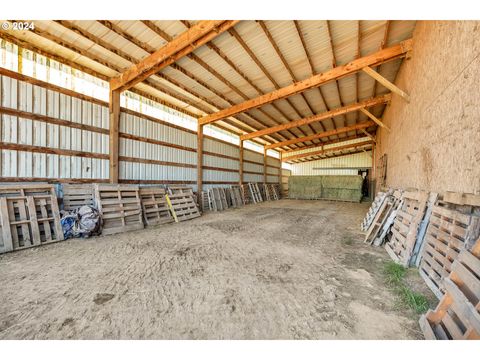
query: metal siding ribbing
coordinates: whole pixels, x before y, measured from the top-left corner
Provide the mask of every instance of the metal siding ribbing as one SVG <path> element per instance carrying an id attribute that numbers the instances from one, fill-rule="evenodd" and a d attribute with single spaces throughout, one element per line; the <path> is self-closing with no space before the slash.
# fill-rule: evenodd
<path id="1" fill-rule="evenodd" d="M 222 154 L 237 158 L 239 158 L 239 151 L 238 146 L 237 146 L 233 144 L 228 144 L 208 138 L 204 138 L 204 151 L 205 151 Z"/>
<path id="2" fill-rule="evenodd" d="M 230 182 L 238 182 L 239 180 L 239 174 L 235 172 L 228 172 L 212 170 L 205 170 L 204 168 L 203 173 L 203 177 L 204 181 L 208 181 L 223 182 L 221 181 Z"/>
<path id="3" fill-rule="evenodd" d="M 263 154 L 251 151 L 252 150 L 245 150 L 244 153 L 244 160 L 246 160 L 258 162 L 263 164 Z"/>
<path id="4" fill-rule="evenodd" d="M 371 151 L 337 157 L 305 162 L 301 163 L 292 164 L 292 175 L 357 175 L 358 171 L 354 169 L 330 169 L 333 168 L 345 168 L 364 167 L 368 168 L 372 166 Z M 320 171 L 313 168 L 322 168 Z"/>
<path id="5" fill-rule="evenodd" d="M 45 115 L 50 117 L 104 128 L 108 127 L 108 108 L 87 102 L 57 92 L 4 76 L 1 76 L 1 105 L 6 108 L 15 109 L 40 115 Z M 76 150 L 106 154 L 108 153 L 108 135 L 105 135 L 58 125 L 2 114 L 1 138 L 3 142 L 15 144 L 40 146 L 68 150 Z M 97 159 L 9 150 L 3 149 L 2 154 L 2 176 L 7 177 L 89 178 L 108 178 L 108 160 Z"/>
<path id="6" fill-rule="evenodd" d="M 254 164 L 250 163 L 244 163 L 244 171 L 258 172 L 263 174 L 263 165 Z"/>
<path id="7" fill-rule="evenodd" d="M 239 167 L 239 161 L 237 160 L 230 159 L 224 158 L 208 155 L 204 155 L 203 158 L 203 165 L 205 166 L 218 167 L 226 168 L 238 171 Z"/>
<path id="8" fill-rule="evenodd" d="M 181 181 L 196 181 L 196 168 L 183 168 L 174 166 L 170 166 L 151 164 L 134 163 L 122 161 L 120 164 L 120 178 L 127 180 L 158 180 Z"/>
<path id="9" fill-rule="evenodd" d="M 244 174 L 244 182 L 263 182 L 263 175 L 249 174 Z"/>
<path id="10" fill-rule="evenodd" d="M 272 166 L 279 167 L 280 165 L 280 160 L 278 159 L 267 156 L 267 165 Z"/>
<path id="11" fill-rule="evenodd" d="M 278 183 L 278 176 L 276 176 L 268 175 L 267 178 L 267 183 Z"/>

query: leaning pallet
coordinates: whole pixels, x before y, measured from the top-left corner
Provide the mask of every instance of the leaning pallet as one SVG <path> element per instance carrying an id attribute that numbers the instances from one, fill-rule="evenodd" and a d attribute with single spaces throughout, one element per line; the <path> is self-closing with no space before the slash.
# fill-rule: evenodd
<path id="1" fill-rule="evenodd" d="M 165 200 L 166 191 L 164 188 L 156 187 L 143 187 L 139 189 L 139 194 L 141 202 L 142 210 L 143 217 L 145 225 L 151 226 L 173 222 L 174 220 L 170 212 L 166 199 Z"/>
<path id="2" fill-rule="evenodd" d="M 378 232 L 373 240 L 373 246 L 382 246 L 388 240 L 388 235 L 391 234 L 391 228 L 397 215 L 398 210 L 402 207 L 403 203 L 402 194 L 402 190 L 395 190 L 392 195 L 388 195 L 392 202 L 392 206 L 389 211 L 385 220 L 381 226 L 380 232 Z"/>
<path id="3" fill-rule="evenodd" d="M 83 206 L 95 206 L 95 193 L 93 184 L 63 184 L 63 209 L 67 211 L 71 211 L 76 210 Z"/>
<path id="4" fill-rule="evenodd" d="M 419 269 L 421 275 L 429 287 L 435 294 L 438 298 L 442 297 L 445 291 L 443 287 L 443 280 L 448 277 L 451 271 L 452 265 L 462 250 L 471 246 L 471 239 L 478 236 L 480 220 L 480 217 L 476 216 L 463 214 L 455 210 L 437 205 L 433 207 L 425 237 L 425 242 Z"/>
<path id="5" fill-rule="evenodd" d="M 60 216 L 57 199 L 53 185 L 24 185 L 20 184 L 15 186 L 8 185 L 0 186 L 0 222 L 1 226 L 0 239 L 0 253 L 12 251 L 46 244 L 58 241 L 64 240 L 63 231 L 60 222 Z"/>
<path id="6" fill-rule="evenodd" d="M 142 208 L 138 186 L 122 185 L 117 185 L 95 184 L 95 199 L 97 207 L 102 216 L 103 222 L 102 234 L 106 235 L 144 228 L 142 217 Z"/>
<path id="7" fill-rule="evenodd" d="M 242 190 L 240 186 L 231 185 L 231 190 L 232 198 L 235 198 L 236 206 L 242 206 L 244 205 L 244 201 L 242 195 Z"/>
<path id="8" fill-rule="evenodd" d="M 265 201 L 269 201 L 271 200 L 271 196 L 269 186 L 269 184 L 263 183 L 263 192 Z"/>
<path id="9" fill-rule="evenodd" d="M 405 191 L 402 195 L 403 202 L 402 206 L 398 209 L 391 231 L 391 237 L 385 245 L 387 252 L 394 261 L 404 266 L 408 266 L 416 243 L 419 226 L 424 216 L 427 204 L 429 193 L 421 191 Z"/>
<path id="10" fill-rule="evenodd" d="M 253 203 L 253 199 L 251 197 L 251 192 L 250 192 L 248 184 L 247 185 L 243 184 L 241 185 L 240 185 L 242 200 L 243 198 L 243 202 L 245 205 L 248 204 Z"/>
<path id="11" fill-rule="evenodd" d="M 272 200 L 279 200 L 279 195 L 277 187 L 275 184 L 270 184 L 270 192 L 272 196 Z"/>
<path id="12" fill-rule="evenodd" d="M 383 229 L 390 231 L 391 217 L 392 212 L 397 208 L 399 201 L 398 196 L 387 196 L 381 206 L 378 210 L 367 231 L 364 242 L 370 244 L 374 243 L 376 239 L 378 239 Z M 384 235 L 379 238 L 383 241 Z M 376 244 L 379 244 L 379 240 L 377 240 Z"/>
<path id="13" fill-rule="evenodd" d="M 480 340 L 480 237 L 469 252 L 467 248 L 462 249 L 453 263 L 450 275 L 444 279 L 445 294 L 444 294 L 435 310 L 430 310 L 421 318 L 419 322 L 424 334 L 425 338 L 431 340 Z"/>
<path id="14" fill-rule="evenodd" d="M 379 192 L 376 196 L 369 209 L 361 225 L 361 230 L 363 231 L 367 231 L 375 217 L 379 209 L 380 209 L 389 193 L 390 192 Z"/>
<path id="15" fill-rule="evenodd" d="M 184 221 L 201 216 L 200 212 L 194 199 L 193 195 L 185 193 L 176 193 L 178 194 L 166 195 L 166 200 L 168 204 L 170 210 L 176 222 Z"/>
<path id="16" fill-rule="evenodd" d="M 263 201 L 259 188 L 257 183 L 248 183 L 248 185 L 250 192 L 251 198 L 253 202 L 254 203 L 258 203 Z"/>

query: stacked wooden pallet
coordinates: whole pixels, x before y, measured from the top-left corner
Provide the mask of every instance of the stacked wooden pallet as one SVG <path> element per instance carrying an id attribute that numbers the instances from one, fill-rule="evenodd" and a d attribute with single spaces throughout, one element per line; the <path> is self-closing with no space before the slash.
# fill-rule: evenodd
<path id="1" fill-rule="evenodd" d="M 461 252 L 466 248 L 471 248 L 473 242 L 478 236 L 480 232 L 480 217 L 474 214 L 478 212 L 477 202 L 459 201 L 459 197 L 446 194 L 441 202 L 433 207 L 425 237 L 423 249 L 421 253 L 422 257 L 419 266 L 419 270 L 426 283 L 439 299 L 445 294 L 444 281 L 451 272 L 453 263 Z M 474 195 L 471 199 L 475 199 Z M 470 207 L 470 209 L 464 207 Z"/>
<path id="2" fill-rule="evenodd" d="M 480 237 L 473 245 L 471 249 L 463 248 L 458 254 L 451 267 L 451 271 L 448 277 L 444 279 L 444 294 L 435 310 L 429 310 L 426 315 L 422 316 L 420 320 L 420 325 L 426 339 L 433 340 L 437 339 L 445 340 L 449 339 L 454 340 L 459 340 L 480 339 Z"/>
<path id="3" fill-rule="evenodd" d="M 269 184 L 264 183 L 263 186 L 262 198 L 266 200 L 264 201 L 270 201 L 271 199 L 271 189 L 269 185 Z"/>
<path id="4" fill-rule="evenodd" d="M 23 249 L 59 241 L 64 239 L 63 231 L 60 222 L 60 215 L 56 193 L 53 185 L 31 184 L 20 184 L 16 185 L 6 185 L 0 186 L 0 222 L 1 226 L 0 239 L 0 253 Z"/>
<path id="5" fill-rule="evenodd" d="M 405 191 L 402 195 L 402 203 L 397 212 L 391 231 L 391 237 L 385 245 L 387 252 L 394 261 L 405 266 L 409 265 L 417 239 L 419 227 L 424 217 L 427 206 L 427 202 L 429 197 L 429 193 L 422 191 Z"/>
<path id="6" fill-rule="evenodd" d="M 248 204 L 253 203 L 253 199 L 251 198 L 251 194 L 248 185 L 242 184 L 240 187 L 241 191 L 241 195 L 243 199 L 244 204 Z"/>
<path id="7" fill-rule="evenodd" d="M 117 185 L 95 184 L 95 199 L 97 207 L 103 219 L 103 228 L 102 233 L 106 235 L 140 229 L 144 228 L 142 217 L 142 208 L 138 186 L 122 185 Z"/>
<path id="8" fill-rule="evenodd" d="M 95 206 L 95 193 L 93 184 L 63 184 L 63 209 L 67 211 L 71 211 L 76 210 L 83 206 Z"/>
<path id="9" fill-rule="evenodd" d="M 139 194 L 141 202 L 142 210 L 143 217 L 145 225 L 149 226 L 162 224 L 169 223 L 175 221 L 170 211 L 167 201 L 165 197 L 167 191 L 163 188 L 157 187 L 143 187 L 139 189 Z"/>

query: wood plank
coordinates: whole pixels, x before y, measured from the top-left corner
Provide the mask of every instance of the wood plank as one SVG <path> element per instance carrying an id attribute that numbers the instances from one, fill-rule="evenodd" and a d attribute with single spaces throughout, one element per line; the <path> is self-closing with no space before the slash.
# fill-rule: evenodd
<path id="1" fill-rule="evenodd" d="M 169 42 L 158 50 L 110 81 L 111 89 L 115 90 L 120 89 L 123 91 L 128 89 L 158 72 L 162 69 L 194 51 L 196 49 L 214 38 L 236 24 L 239 21 L 211 20 L 204 20 L 199 22 Z"/>
<path id="2" fill-rule="evenodd" d="M 270 134 L 282 131 L 287 129 L 299 127 L 304 125 L 329 119 L 334 117 L 363 109 L 366 107 L 371 107 L 380 104 L 388 103 L 391 99 L 391 94 L 387 94 L 374 98 L 368 99 L 358 103 L 352 104 L 335 109 L 308 117 L 272 127 L 271 127 L 247 134 L 240 136 L 241 140 L 246 140 Z"/>
<path id="3" fill-rule="evenodd" d="M 361 69 L 367 74 L 376 80 L 389 90 L 397 94 L 407 101 L 408 102 L 410 102 L 410 96 L 405 92 L 389 81 L 377 72 L 370 67 L 368 65 Z"/>
<path id="4" fill-rule="evenodd" d="M 120 113 L 120 90 L 113 90 L 111 86 L 109 94 L 109 179 L 110 183 L 118 183 L 119 177 L 119 135 Z"/>
<path id="5" fill-rule="evenodd" d="M 366 115 L 378 125 L 383 128 L 384 128 L 389 132 L 392 130 L 387 126 L 379 119 L 374 115 L 366 109 L 363 108 L 359 110 Z"/>
<path id="6" fill-rule="evenodd" d="M 367 141 L 344 145 L 321 150 L 303 153 L 295 155 L 288 156 L 283 158 L 285 162 L 312 156 L 325 154 L 326 153 L 338 151 L 346 149 L 361 147 L 374 144 L 371 140 Z"/>
<path id="7" fill-rule="evenodd" d="M 374 121 L 367 121 L 361 123 L 332 130 L 323 132 L 316 134 L 311 135 L 304 137 L 296 138 L 289 140 L 268 145 L 264 146 L 268 149 L 280 148 L 280 147 L 294 144 L 302 142 L 309 141 L 316 139 L 320 139 L 326 137 L 336 135 L 343 133 L 367 128 L 375 125 Z M 284 158 L 283 161 L 287 161 Z"/>
<path id="8" fill-rule="evenodd" d="M 365 66 L 375 66 L 388 61 L 404 56 L 412 47 L 412 39 L 408 39 L 396 45 L 355 60 L 345 65 L 336 67 L 324 73 L 318 74 L 306 79 L 263 95 L 209 115 L 205 116 L 199 120 L 201 124 L 206 124 L 221 120 L 245 111 L 262 106 L 269 103 L 300 93 L 312 88 L 318 87 L 331 81 L 344 77 L 362 70 Z"/>

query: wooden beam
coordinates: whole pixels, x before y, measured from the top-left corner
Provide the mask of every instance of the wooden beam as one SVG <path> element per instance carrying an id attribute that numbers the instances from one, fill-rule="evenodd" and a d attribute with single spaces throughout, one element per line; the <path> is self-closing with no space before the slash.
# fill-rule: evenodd
<path id="1" fill-rule="evenodd" d="M 322 155 L 326 153 L 338 151 L 346 149 L 355 148 L 356 148 L 368 145 L 372 145 L 372 141 L 363 141 L 365 142 L 361 142 L 352 144 L 348 144 L 332 148 L 319 150 L 295 155 L 292 155 L 288 157 L 283 157 L 283 161 L 287 162 L 290 161 L 304 158 L 318 155 Z"/>
<path id="2" fill-rule="evenodd" d="M 362 69 L 362 70 L 367 74 L 373 78 L 384 86 L 391 91 L 397 94 L 402 97 L 402 98 L 408 102 L 410 102 L 410 96 L 405 92 L 389 81 L 377 72 L 368 66 L 367 66 Z"/>
<path id="3" fill-rule="evenodd" d="M 341 142 L 362 138 L 365 136 L 356 134 L 354 135 L 341 138 L 338 137 L 332 140 L 330 140 L 318 143 L 304 147 L 295 149 L 294 150 L 282 151 L 283 155 L 286 155 L 292 153 L 297 152 L 300 150 L 304 150 L 313 148 L 317 148 L 317 147 L 331 144 L 335 144 Z"/>
<path id="4" fill-rule="evenodd" d="M 200 207 L 202 208 L 203 204 L 201 200 L 202 193 L 203 189 L 203 152 L 204 142 L 203 125 L 198 124 L 197 129 L 197 197 L 199 200 Z"/>
<path id="5" fill-rule="evenodd" d="M 357 72 L 368 66 L 378 65 L 385 62 L 405 56 L 405 53 L 412 48 L 412 40 L 410 39 L 389 48 L 381 50 L 372 54 L 355 60 L 345 65 L 336 67 L 324 73 L 318 74 L 304 80 L 297 82 L 285 87 L 246 101 L 242 103 L 209 115 L 200 118 L 200 124 L 206 124 L 211 123 L 236 114 L 250 110 L 250 109 L 259 107 L 277 100 L 285 98 L 305 91 Z"/>
<path id="6" fill-rule="evenodd" d="M 307 162 L 332 158 L 337 158 L 359 153 L 363 153 L 363 149 L 355 150 L 353 150 L 345 149 L 349 152 L 345 153 L 341 152 L 342 153 L 336 153 L 328 154 L 330 153 L 325 154 L 321 157 L 316 156 L 310 159 L 304 159 L 296 160 L 299 162 L 291 162 L 291 164 L 297 164 Z"/>
<path id="7" fill-rule="evenodd" d="M 374 136 L 369 133 L 369 132 L 364 129 L 361 129 L 361 133 L 362 132 L 368 137 L 375 143 L 376 143 L 376 140 Z"/>
<path id="8" fill-rule="evenodd" d="M 110 183 L 118 183 L 119 177 L 119 133 L 120 111 L 120 91 L 110 89 L 109 96 L 109 179 Z"/>
<path id="9" fill-rule="evenodd" d="M 375 116 L 366 109 L 363 108 L 359 110 L 366 115 L 378 125 L 384 128 L 389 132 L 391 131 L 391 129 L 385 125 L 382 121 Z"/>
<path id="10" fill-rule="evenodd" d="M 175 62 L 181 58 L 189 54 L 199 47 L 203 45 L 231 27 L 235 25 L 239 21 L 211 20 L 205 20 L 198 23 L 184 32 L 161 48 L 137 64 L 131 67 L 117 77 L 112 79 L 110 82 L 112 89 L 117 89 L 126 90 L 156 73 L 165 67 Z"/>
<path id="11" fill-rule="evenodd" d="M 307 124 L 328 119 L 351 112 L 360 110 L 366 107 L 370 107 L 388 102 L 391 98 L 390 93 L 376 98 L 368 99 L 361 102 L 334 109 L 326 112 L 290 122 L 290 123 L 279 125 L 240 136 L 242 140 L 246 140 L 258 137 L 288 129 L 301 126 Z"/>
<path id="12" fill-rule="evenodd" d="M 244 170 L 243 172 L 244 162 L 244 143 L 241 139 L 239 145 L 239 184 L 242 185 L 243 183 L 243 176 Z"/>
<path id="13" fill-rule="evenodd" d="M 299 138 L 286 141 L 264 146 L 268 149 L 271 149 L 296 143 L 297 142 L 309 141 L 313 139 L 321 139 L 321 138 L 339 134 L 364 128 L 367 128 L 376 124 L 372 121 L 365 122 L 354 125 L 336 129 L 308 136 L 303 138 Z"/>

